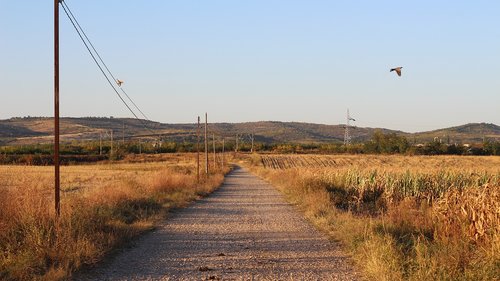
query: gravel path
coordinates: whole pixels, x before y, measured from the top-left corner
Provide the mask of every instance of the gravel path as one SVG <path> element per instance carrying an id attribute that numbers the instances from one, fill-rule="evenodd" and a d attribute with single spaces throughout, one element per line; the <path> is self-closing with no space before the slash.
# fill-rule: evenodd
<path id="1" fill-rule="evenodd" d="M 157 230 L 142 236 L 130 249 L 125 249 L 101 266 L 76 277 L 75 280 L 357 280 L 357 276 L 338 247 L 307 223 L 299 212 L 285 202 L 280 193 L 267 183 L 243 169 L 238 168 L 226 177 L 224 185 L 210 196 L 172 214 Z"/>

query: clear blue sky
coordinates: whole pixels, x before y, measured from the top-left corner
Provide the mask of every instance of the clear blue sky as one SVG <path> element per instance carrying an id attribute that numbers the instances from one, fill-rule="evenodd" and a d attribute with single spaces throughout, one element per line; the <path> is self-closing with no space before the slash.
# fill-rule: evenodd
<path id="1" fill-rule="evenodd" d="M 500 1 L 298 1 L 294 0 L 212 1 L 159 0 L 145 1 L 113 0 L 66 0 L 108 65 L 117 77 L 125 81 L 124 88 L 151 119 L 170 123 L 193 122 L 207 110 L 210 121 L 229 122 L 272 120 L 337 124 L 345 122 L 345 112 L 348 107 L 360 127 L 383 127 L 413 132 L 440 128 L 472 122 L 500 123 Z M 52 116 L 53 67 L 52 0 L 0 1 L 0 119 L 15 116 Z M 65 15 L 61 9 L 61 114 L 65 116 L 104 116 L 127 117 L 131 116 L 104 79 L 87 53 Z M 388 70 L 395 66 L 403 66 L 403 77 L 398 77 Z"/>

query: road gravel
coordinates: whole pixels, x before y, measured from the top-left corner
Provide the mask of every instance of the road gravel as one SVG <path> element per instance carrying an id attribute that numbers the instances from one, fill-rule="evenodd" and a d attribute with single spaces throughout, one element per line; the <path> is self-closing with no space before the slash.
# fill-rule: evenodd
<path id="1" fill-rule="evenodd" d="M 227 176 L 224 184 L 210 196 L 194 203 L 190 206 L 172 213 L 158 229 L 147 234 L 136 240 L 132 246 L 124 249 L 102 264 L 75 276 L 74 280 L 313 280 L 357 280 L 359 276 L 349 263 L 349 257 L 342 253 L 338 246 L 312 227 L 295 208 L 288 204 L 277 190 L 269 184 L 242 168 L 238 167 Z"/>

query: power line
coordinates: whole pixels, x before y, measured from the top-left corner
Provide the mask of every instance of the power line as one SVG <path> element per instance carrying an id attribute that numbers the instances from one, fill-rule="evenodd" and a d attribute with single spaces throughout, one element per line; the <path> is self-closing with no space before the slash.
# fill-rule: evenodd
<path id="1" fill-rule="evenodd" d="M 116 89 L 111 80 L 106 73 L 103 68 L 99 63 L 94 54 L 89 46 L 90 43 L 95 52 L 102 62 L 103 66 L 105 64 L 102 60 L 90 41 L 87 36 L 81 34 L 85 34 L 83 30 L 75 18 L 71 16 L 73 15 L 69 10 L 69 8 L 65 2 L 66 1 L 61 1 L 63 9 L 79 36 L 92 58 L 109 84 L 122 102 L 133 115 L 136 119 L 140 121 L 145 128 L 153 133 L 156 133 L 147 126 L 142 119 L 139 118 L 126 102 Z M 114 80 L 114 76 L 111 73 L 107 67 L 106 68 L 110 75 Z M 88 42 L 84 39 L 84 37 L 87 38 Z"/>
<path id="2" fill-rule="evenodd" d="M 76 24 L 81 31 L 84 36 L 99 59 L 107 71 L 116 83 L 117 83 L 118 79 L 114 76 L 106 64 L 103 60 L 99 53 L 94 46 L 91 41 L 86 34 L 86 33 L 79 23 L 78 21 L 65 1 L 62 1 L 63 5 L 66 7 L 69 12 L 69 13 L 74 20 Z M 128 99 L 142 115 L 146 120 L 150 121 L 150 120 L 142 111 L 130 97 L 121 86 L 119 86 L 120 90 L 125 94 Z"/>
<path id="3" fill-rule="evenodd" d="M 68 12 L 66 8 L 64 0 L 60 3 L 64 4 L 62 6 L 65 12 L 79 36 L 82 41 L 96 64 L 99 68 L 106 79 L 117 95 L 124 104 L 135 117 L 138 118 L 137 116 L 121 96 L 115 88 L 113 84 L 97 60 L 95 56 L 90 49 L 90 48 L 87 43 L 83 37 L 81 32 L 80 31 L 77 27 L 73 19 Z"/>

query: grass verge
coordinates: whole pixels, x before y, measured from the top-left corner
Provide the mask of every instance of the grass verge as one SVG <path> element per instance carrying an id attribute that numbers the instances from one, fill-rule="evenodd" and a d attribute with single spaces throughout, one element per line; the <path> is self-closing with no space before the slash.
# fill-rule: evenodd
<path id="1" fill-rule="evenodd" d="M 164 218 L 169 209 L 183 207 L 199 197 L 207 195 L 221 185 L 229 168 L 212 174 L 200 183 L 196 182 L 196 176 L 190 168 L 171 166 L 157 171 L 118 179 L 113 174 L 114 180 L 108 183 L 103 183 L 97 188 L 88 188 L 62 194 L 61 215 L 59 220 L 55 220 L 53 210 L 53 201 L 50 191 L 41 189 L 35 176 L 29 181 L 23 177 L 23 188 L 5 188 L 0 185 L 0 280 L 61 280 L 69 278 L 73 272 L 85 265 L 95 264 L 114 248 L 145 231 L 151 230 L 159 219 Z"/>

